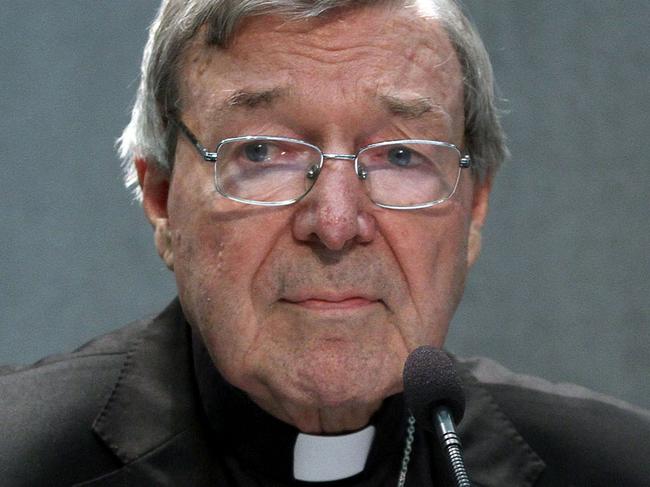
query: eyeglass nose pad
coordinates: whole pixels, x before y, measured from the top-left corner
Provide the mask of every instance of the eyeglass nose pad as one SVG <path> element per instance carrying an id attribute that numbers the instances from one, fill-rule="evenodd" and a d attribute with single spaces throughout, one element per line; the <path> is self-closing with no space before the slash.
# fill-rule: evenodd
<path id="1" fill-rule="evenodd" d="M 318 165 L 312 165 L 308 170 L 306 176 L 307 178 L 311 180 L 315 180 L 318 176 L 320 172 L 320 169 Z"/>
<path id="2" fill-rule="evenodd" d="M 366 180 L 368 175 L 366 168 L 362 165 L 360 164 L 358 165 L 357 174 L 360 180 Z"/>

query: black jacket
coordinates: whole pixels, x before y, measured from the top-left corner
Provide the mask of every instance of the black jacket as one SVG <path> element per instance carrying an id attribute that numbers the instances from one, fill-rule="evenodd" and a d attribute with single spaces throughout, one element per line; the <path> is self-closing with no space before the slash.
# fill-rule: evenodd
<path id="1" fill-rule="evenodd" d="M 215 444 L 214 431 L 209 426 L 197 388 L 191 334 L 177 300 L 159 316 L 133 324 L 95 340 L 72 353 L 49 357 L 31 366 L 0 369 L 0 486 L 177 486 L 286 485 L 272 480 L 254 482 L 232 459 L 222 460 L 224 450 Z M 488 359 L 456 360 L 467 398 L 466 414 L 459 428 L 472 484 L 479 486 L 609 486 L 650 486 L 650 413 L 574 385 L 557 385 L 535 378 L 514 374 Z M 424 479 L 431 474 L 432 440 L 419 431 L 407 483 L 408 487 L 429 485 Z M 376 464 L 389 470 L 402 459 L 397 457 Z M 339 485 L 378 485 L 360 479 Z M 397 485 L 395 479 L 382 485 Z"/>

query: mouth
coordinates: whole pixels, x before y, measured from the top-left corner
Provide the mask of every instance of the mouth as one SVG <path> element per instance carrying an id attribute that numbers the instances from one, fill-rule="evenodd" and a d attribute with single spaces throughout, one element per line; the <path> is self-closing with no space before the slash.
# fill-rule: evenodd
<path id="1" fill-rule="evenodd" d="M 361 295 L 354 293 L 337 294 L 319 293 L 307 293 L 300 296 L 294 296 L 282 299 L 279 301 L 310 310 L 319 311 L 348 311 L 360 310 L 378 304 L 382 304 L 381 300 L 375 297 Z"/>
<path id="2" fill-rule="evenodd" d="M 359 297 L 353 297 L 335 301 L 314 298 L 295 302 L 291 301 L 286 301 L 286 302 L 303 307 L 307 309 L 320 310 L 348 310 L 363 308 L 380 302 L 377 300 L 374 301 Z"/>

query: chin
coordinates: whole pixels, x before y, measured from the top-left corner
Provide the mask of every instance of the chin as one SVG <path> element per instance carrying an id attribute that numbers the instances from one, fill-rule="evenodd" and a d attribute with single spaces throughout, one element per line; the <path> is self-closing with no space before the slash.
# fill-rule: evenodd
<path id="1" fill-rule="evenodd" d="M 320 409 L 334 409 L 362 407 L 367 404 L 381 402 L 385 397 L 385 393 L 375 390 L 370 390 L 360 387 L 354 383 L 339 382 L 335 383 L 334 382 L 315 384 L 311 382 L 307 383 L 300 383 L 297 392 L 294 397 L 298 400 L 303 400 L 305 406 Z"/>
<path id="2" fill-rule="evenodd" d="M 372 415 L 381 405 L 385 398 L 401 391 L 401 368 L 389 367 L 387 361 L 379 359 L 379 354 L 374 354 L 374 360 L 359 360 L 360 352 L 353 355 L 326 353 L 306 353 L 303 349 L 300 354 L 275 363 L 276 367 L 265 367 L 245 376 L 244 380 L 236 385 L 246 391 L 259 406 L 282 421 L 292 424 L 305 433 L 334 433 L 357 430 L 367 425 Z"/>
<path id="3" fill-rule="evenodd" d="M 380 403 L 385 398 L 399 391 L 401 384 L 401 370 L 394 370 L 386 365 L 385 361 L 379 360 L 359 360 L 358 357 L 352 358 L 328 355 L 324 358 L 314 358 L 295 370 L 292 378 L 289 382 L 299 398 L 307 401 L 312 407 L 323 408 L 362 408 L 366 405 Z"/>

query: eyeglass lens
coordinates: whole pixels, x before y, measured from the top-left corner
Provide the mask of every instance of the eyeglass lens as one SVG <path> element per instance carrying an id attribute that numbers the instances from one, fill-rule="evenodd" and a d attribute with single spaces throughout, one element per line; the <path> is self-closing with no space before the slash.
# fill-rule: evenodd
<path id="1" fill-rule="evenodd" d="M 323 155 L 317 148 L 302 142 L 260 138 L 247 140 L 233 140 L 222 143 L 218 149 L 215 170 L 215 183 L 219 192 L 227 196 L 253 201 L 270 203 L 298 199 L 307 193 L 315 182 Z M 366 148 L 359 153 L 357 162 L 367 175 L 365 181 L 370 198 L 376 203 L 394 206 L 409 206 L 444 200 L 453 193 L 458 179 L 460 154 L 454 147 L 429 141 L 411 141 L 407 143 L 380 144 Z"/>

